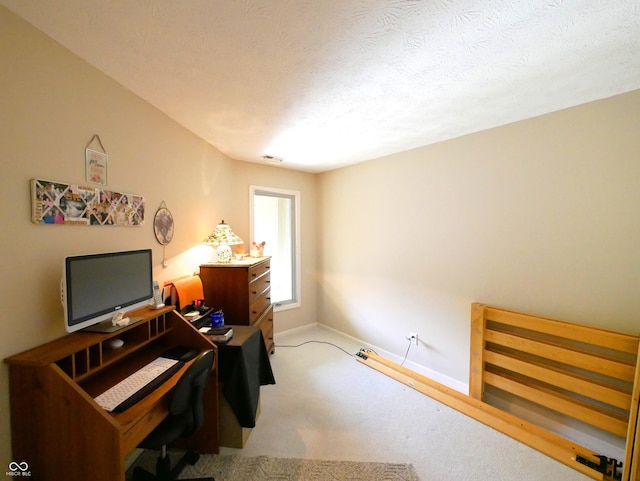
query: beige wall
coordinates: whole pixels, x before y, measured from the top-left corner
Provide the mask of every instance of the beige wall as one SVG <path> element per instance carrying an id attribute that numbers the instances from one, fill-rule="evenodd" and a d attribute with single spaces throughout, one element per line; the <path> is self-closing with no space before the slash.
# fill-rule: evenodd
<path id="1" fill-rule="evenodd" d="M 0 203 L 3 207 L 1 238 L 2 284 L 5 318 L 0 324 L 0 359 L 64 335 L 62 315 L 58 289 L 64 255 L 153 247 L 154 277 L 160 281 L 195 271 L 200 262 L 208 260 L 211 256 L 200 242 L 223 218 L 248 242 L 248 211 L 249 183 L 300 190 L 304 209 L 311 215 L 302 219 L 303 285 L 304 307 L 276 315 L 276 332 L 315 322 L 315 227 L 316 177 L 310 174 L 231 160 L 122 87 L 4 9 L 0 7 L 0 159 Z M 148 211 L 144 227 L 41 226 L 31 223 L 29 179 L 37 178 L 84 184 L 84 149 L 94 133 L 98 133 L 109 155 L 108 187 L 117 191 L 142 194 Z M 0 467 L 10 463 L 10 440 L 7 368 L 3 363 L 0 368 Z M 175 238 L 166 248 L 167 269 L 162 267 L 163 249 L 155 240 L 151 220 L 163 200 L 175 218 Z"/>
<path id="2" fill-rule="evenodd" d="M 410 350 L 409 359 L 465 384 L 468 378 L 470 304 L 475 301 L 535 314 L 638 333 L 640 304 L 640 90 L 624 95 L 322 174 L 319 182 L 320 232 L 318 320 L 398 355 L 405 355 L 407 332 L 417 332 L 422 342 Z"/>

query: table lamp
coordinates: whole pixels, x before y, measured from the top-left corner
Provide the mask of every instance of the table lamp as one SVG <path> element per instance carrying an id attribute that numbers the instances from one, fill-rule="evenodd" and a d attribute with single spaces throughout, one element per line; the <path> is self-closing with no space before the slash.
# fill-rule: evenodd
<path id="1" fill-rule="evenodd" d="M 203 240 L 206 245 L 213 246 L 217 246 L 218 263 L 229 263 L 232 258 L 232 253 L 231 246 L 234 245 L 244 244 L 243 240 L 232 231 L 231 227 L 222 220 L 215 228 L 212 234 Z"/>

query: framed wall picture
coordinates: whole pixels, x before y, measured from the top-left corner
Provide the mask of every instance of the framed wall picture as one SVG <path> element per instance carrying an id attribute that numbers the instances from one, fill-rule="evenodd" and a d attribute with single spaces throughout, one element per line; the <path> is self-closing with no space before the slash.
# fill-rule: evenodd
<path id="1" fill-rule="evenodd" d="M 171 213 L 163 202 L 155 214 L 154 223 L 154 231 L 156 239 L 161 245 L 165 246 L 171 242 L 174 232 L 174 221 Z"/>
<path id="2" fill-rule="evenodd" d="M 107 168 L 108 156 L 106 153 L 97 151 L 87 148 L 85 157 L 86 169 L 86 181 L 95 184 L 106 186 L 107 184 Z"/>

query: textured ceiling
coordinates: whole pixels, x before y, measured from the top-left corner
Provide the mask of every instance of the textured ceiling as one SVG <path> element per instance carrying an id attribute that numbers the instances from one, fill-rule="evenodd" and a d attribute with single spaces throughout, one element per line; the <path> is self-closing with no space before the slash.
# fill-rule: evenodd
<path id="1" fill-rule="evenodd" d="M 232 158 L 261 163 L 263 154 L 284 158 L 283 166 L 317 172 L 433 143 L 640 88 L 640 1 L 634 0 L 83 0 L 0 0 L 10 9 Z"/>

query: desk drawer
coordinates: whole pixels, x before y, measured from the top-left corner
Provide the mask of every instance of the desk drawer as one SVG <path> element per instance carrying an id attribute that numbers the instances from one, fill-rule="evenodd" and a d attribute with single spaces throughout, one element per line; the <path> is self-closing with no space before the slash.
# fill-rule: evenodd
<path id="1" fill-rule="evenodd" d="M 267 273 L 258 278 L 249 284 L 249 303 L 253 304 L 256 299 L 267 290 L 270 286 L 270 277 L 269 273 Z"/>
<path id="2" fill-rule="evenodd" d="M 263 314 L 271 305 L 270 289 L 266 289 L 251 305 L 249 311 L 249 324 L 252 325 L 256 323 L 257 321 Z"/>
<path id="3" fill-rule="evenodd" d="M 146 415 L 128 429 L 126 433 L 123 437 L 123 445 L 121 449 L 123 455 L 126 455 L 135 449 L 143 439 L 169 415 L 168 402 L 164 401 L 155 405 L 154 407 L 150 409 Z"/>
<path id="4" fill-rule="evenodd" d="M 274 339 L 273 312 L 273 308 L 271 305 L 268 310 L 263 314 L 257 322 L 256 326 L 260 328 L 262 332 L 263 338 L 266 346 L 267 352 L 272 353 L 274 352 Z"/>
<path id="5" fill-rule="evenodd" d="M 270 270 L 270 261 L 266 261 L 258 264 L 249 268 L 249 283 L 256 279 L 269 272 Z"/>

